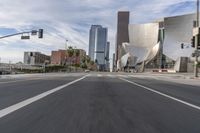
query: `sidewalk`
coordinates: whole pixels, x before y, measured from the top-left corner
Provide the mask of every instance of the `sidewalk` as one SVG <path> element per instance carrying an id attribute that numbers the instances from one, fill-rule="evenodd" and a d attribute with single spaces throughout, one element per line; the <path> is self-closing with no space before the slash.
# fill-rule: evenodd
<path id="1" fill-rule="evenodd" d="M 17 79 L 32 78 L 39 78 L 43 77 L 41 78 L 50 77 L 60 77 L 71 76 L 75 76 L 78 74 L 76 73 L 72 73 L 61 72 L 57 73 L 41 73 L 27 74 L 21 74 L 7 75 L 0 75 L 0 80 L 3 79 Z M 85 73 L 79 73 L 79 75 L 85 75 Z"/>
<path id="2" fill-rule="evenodd" d="M 199 79 L 200 81 L 200 77 L 197 78 L 195 78 L 193 73 L 148 73 L 155 76 L 161 76 L 173 78 L 186 79 L 194 79 L 198 80 Z M 200 76 L 200 74 L 198 75 Z"/>
<path id="3" fill-rule="evenodd" d="M 157 73 L 148 72 L 144 73 L 136 73 L 132 75 L 136 77 L 141 77 L 152 78 L 158 80 L 167 81 L 183 84 L 191 85 L 196 86 L 200 86 L 200 77 L 197 78 L 194 78 L 194 74 L 192 73 Z M 200 76 L 200 74 L 198 75 Z"/>

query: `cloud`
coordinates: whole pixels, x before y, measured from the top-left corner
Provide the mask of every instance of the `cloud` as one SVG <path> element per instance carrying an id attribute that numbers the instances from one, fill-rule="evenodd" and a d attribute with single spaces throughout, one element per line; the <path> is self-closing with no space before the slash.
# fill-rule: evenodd
<path id="1" fill-rule="evenodd" d="M 1 0 L 0 3 L 1 8 L 0 9 L 0 35 L 8 33 L 8 30 L 5 33 L 5 28 L 6 29 L 11 29 L 10 34 L 13 31 L 26 31 L 26 30 L 43 28 L 45 34 L 44 39 L 39 39 L 36 37 L 31 37 L 31 40 L 25 41 L 20 40 L 20 36 L 0 40 L 0 56 L 3 61 L 8 62 L 10 59 L 14 62 L 23 61 L 23 52 L 33 50 L 42 52 L 48 54 L 53 50 L 65 48 L 65 39 L 69 40 L 68 45 L 72 45 L 85 50 L 88 51 L 88 47 L 89 33 L 90 25 L 95 24 L 100 24 L 108 28 L 109 34 L 108 32 L 109 40 L 111 43 L 111 55 L 114 51 L 115 47 L 115 41 L 117 17 L 117 11 L 122 10 L 127 10 L 131 11 L 131 23 L 142 23 L 152 21 L 160 18 L 166 16 L 174 15 L 184 13 L 188 13 L 193 12 L 195 4 L 194 5 L 195 0 L 149 0 L 79 0 L 62 0 L 58 1 L 52 0 L 17 0 L 11 1 L 5 0 Z"/>
<path id="2" fill-rule="evenodd" d="M 169 14 L 175 14 L 173 13 L 177 14 L 181 14 L 185 13 L 192 12 L 194 13 L 195 9 L 194 11 L 195 8 L 194 7 L 196 6 L 196 2 L 192 1 L 187 1 L 183 2 L 180 2 L 176 4 L 174 4 L 169 7 L 168 7 L 163 11 L 166 12 Z"/>

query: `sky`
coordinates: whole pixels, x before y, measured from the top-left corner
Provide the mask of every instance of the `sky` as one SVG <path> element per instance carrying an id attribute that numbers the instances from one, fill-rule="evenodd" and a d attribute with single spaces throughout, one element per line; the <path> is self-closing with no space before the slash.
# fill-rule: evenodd
<path id="1" fill-rule="evenodd" d="M 24 31 L 36 30 L 41 28 L 44 29 L 44 39 L 39 39 L 35 36 L 31 36 L 31 40 L 21 40 L 20 36 L 16 36 L 4 39 L 0 39 L 0 62 L 8 63 L 10 61 L 14 63 L 21 61 L 23 62 L 23 55 L 24 51 L 39 51 L 48 55 L 50 55 L 52 50 L 65 49 L 66 41 L 68 39 L 67 45 L 86 50 L 88 53 L 89 33 L 89 29 L 92 24 L 98 24 L 108 28 L 108 40 L 111 44 L 110 58 L 114 51 L 115 47 L 117 20 L 117 11 L 130 11 L 130 23 L 146 23 L 158 20 L 164 17 L 180 15 L 190 13 L 194 13 L 196 10 L 196 0 L 0 0 L 0 36 L 2 36 L 19 32 Z"/>

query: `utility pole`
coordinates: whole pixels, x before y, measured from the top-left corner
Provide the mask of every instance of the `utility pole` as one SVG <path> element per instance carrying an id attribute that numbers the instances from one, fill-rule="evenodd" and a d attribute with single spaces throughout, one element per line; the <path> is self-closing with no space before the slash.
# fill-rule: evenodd
<path id="1" fill-rule="evenodd" d="M 196 12 L 197 16 L 197 21 L 196 19 L 197 25 L 196 25 L 198 28 L 198 34 L 195 36 L 197 36 L 195 40 L 195 51 L 199 50 L 198 49 L 198 45 L 199 41 L 198 43 L 199 28 L 199 0 L 197 0 L 197 14 Z M 198 77 L 198 57 L 199 56 L 195 55 L 194 68 L 194 76 L 197 77 Z"/>
<path id="2" fill-rule="evenodd" d="M 66 38 L 65 43 L 65 66 L 67 66 L 67 59 L 68 51 L 67 53 L 68 47 L 68 40 Z"/>

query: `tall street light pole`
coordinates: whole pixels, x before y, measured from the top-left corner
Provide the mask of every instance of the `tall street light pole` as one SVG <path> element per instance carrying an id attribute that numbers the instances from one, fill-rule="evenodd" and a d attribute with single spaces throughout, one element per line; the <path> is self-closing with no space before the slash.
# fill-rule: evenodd
<path id="1" fill-rule="evenodd" d="M 199 26 L 199 0 L 197 0 L 197 26 Z"/>
<path id="2" fill-rule="evenodd" d="M 198 43 L 199 28 L 199 0 L 197 0 L 197 14 L 196 12 L 197 16 L 197 21 L 196 19 L 197 24 L 198 32 L 195 42 L 195 51 L 199 50 L 198 49 L 198 45 L 199 41 Z M 194 71 L 194 76 L 197 77 L 198 77 L 198 57 L 196 54 L 195 58 Z"/>

